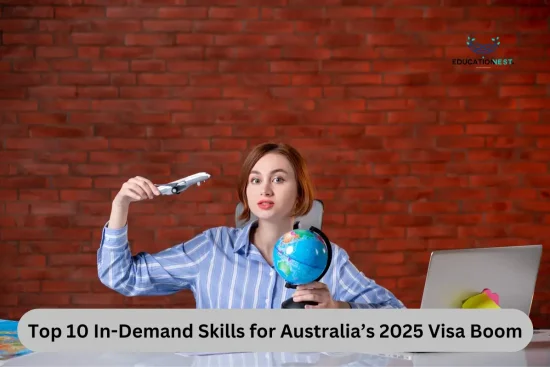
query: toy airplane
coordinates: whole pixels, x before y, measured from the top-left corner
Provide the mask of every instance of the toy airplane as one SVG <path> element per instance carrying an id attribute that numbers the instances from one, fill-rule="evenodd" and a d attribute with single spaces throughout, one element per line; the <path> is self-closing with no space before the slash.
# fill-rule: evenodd
<path id="1" fill-rule="evenodd" d="M 179 194 L 194 185 L 200 186 L 201 183 L 206 181 L 211 177 L 210 174 L 204 172 L 200 172 L 172 182 L 165 184 L 154 185 L 158 188 L 162 195 L 168 195 Z"/>

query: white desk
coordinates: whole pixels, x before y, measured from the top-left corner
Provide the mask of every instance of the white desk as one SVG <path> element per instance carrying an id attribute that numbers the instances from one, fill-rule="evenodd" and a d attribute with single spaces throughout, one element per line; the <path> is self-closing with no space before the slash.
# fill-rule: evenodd
<path id="1" fill-rule="evenodd" d="M 97 353 L 93 354 L 71 353 L 35 353 L 9 360 L 0 363 L 1 367 L 27 366 L 121 366 L 144 367 L 177 366 L 209 367 L 218 366 L 228 367 L 247 366 L 267 367 L 276 366 L 293 367 L 316 366 L 379 366 L 394 367 L 409 366 L 413 367 L 444 366 L 473 366 L 546 367 L 550 366 L 550 329 L 535 334 L 533 340 L 525 350 L 512 353 L 431 353 L 405 354 L 394 356 L 356 353 L 344 354 L 308 353 L 249 353 L 221 354 L 205 356 L 184 356 L 171 353 Z"/>

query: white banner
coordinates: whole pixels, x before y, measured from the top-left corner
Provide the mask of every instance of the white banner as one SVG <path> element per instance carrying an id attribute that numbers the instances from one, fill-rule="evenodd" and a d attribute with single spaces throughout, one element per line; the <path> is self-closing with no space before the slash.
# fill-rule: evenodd
<path id="1" fill-rule="evenodd" d="M 528 316 L 521 311 L 509 309 L 418 309 L 286 310 L 252 309 L 248 310 L 144 309 L 35 309 L 25 314 L 19 323 L 18 330 L 20 341 L 28 348 L 37 352 L 92 352 L 269 352 L 353 352 L 376 353 L 405 352 L 511 352 L 521 350 L 527 346 L 533 337 L 533 326 Z"/>

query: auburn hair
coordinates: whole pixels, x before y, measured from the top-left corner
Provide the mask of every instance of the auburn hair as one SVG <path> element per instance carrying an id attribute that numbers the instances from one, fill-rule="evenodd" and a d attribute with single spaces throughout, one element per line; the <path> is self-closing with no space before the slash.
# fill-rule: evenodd
<path id="1" fill-rule="evenodd" d="M 287 158 L 294 170 L 297 183 L 297 201 L 291 214 L 294 217 L 306 215 L 311 209 L 314 199 L 314 191 L 312 182 L 308 171 L 306 162 L 302 155 L 293 147 L 284 143 L 279 143 L 270 142 L 257 145 L 252 149 L 244 160 L 238 181 L 238 196 L 239 200 L 243 205 L 243 211 L 239 216 L 239 220 L 249 220 L 251 216 L 251 212 L 248 203 L 246 193 L 250 172 L 258 161 L 264 156 L 269 153 L 273 153 L 280 154 Z"/>

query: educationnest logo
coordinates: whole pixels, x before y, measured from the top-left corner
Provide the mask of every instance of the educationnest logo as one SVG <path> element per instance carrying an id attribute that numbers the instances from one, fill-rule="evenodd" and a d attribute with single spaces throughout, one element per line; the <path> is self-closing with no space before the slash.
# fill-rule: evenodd
<path id="1" fill-rule="evenodd" d="M 511 58 L 499 58 L 489 56 L 496 53 L 501 43 L 498 36 L 491 38 L 491 42 L 483 43 L 479 42 L 474 36 L 467 36 L 466 44 L 471 53 L 478 56 L 476 57 L 456 58 L 452 59 L 453 65 L 468 65 L 488 68 L 492 66 L 505 66 L 514 64 L 514 60 Z"/>

